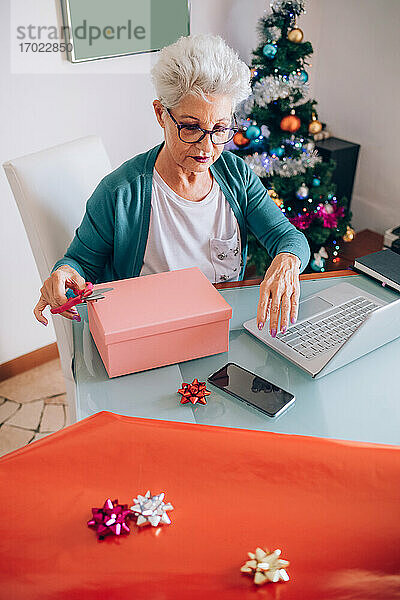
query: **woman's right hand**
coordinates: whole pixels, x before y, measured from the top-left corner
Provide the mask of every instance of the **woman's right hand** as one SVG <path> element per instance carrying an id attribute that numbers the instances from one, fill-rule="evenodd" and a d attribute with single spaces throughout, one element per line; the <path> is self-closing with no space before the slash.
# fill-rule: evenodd
<path id="1" fill-rule="evenodd" d="M 67 302 L 66 291 L 68 288 L 73 290 L 75 293 L 79 290 L 85 289 L 85 279 L 74 269 L 67 265 L 63 265 L 53 272 L 50 276 L 44 283 L 40 291 L 41 296 L 33 311 L 36 319 L 44 325 L 48 325 L 48 320 L 43 314 L 44 309 L 48 306 L 51 308 L 57 308 Z M 74 306 L 70 310 L 60 313 L 63 317 L 74 320 L 80 321 L 79 313 Z"/>

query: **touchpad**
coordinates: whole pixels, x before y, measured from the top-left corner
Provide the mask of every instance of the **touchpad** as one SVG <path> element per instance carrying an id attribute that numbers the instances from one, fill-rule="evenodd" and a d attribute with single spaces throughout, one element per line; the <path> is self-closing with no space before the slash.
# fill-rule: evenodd
<path id="1" fill-rule="evenodd" d="M 317 296 L 311 298 L 300 301 L 299 306 L 298 317 L 297 321 L 301 321 L 312 317 L 316 314 L 328 309 L 329 309 L 335 305 Z"/>

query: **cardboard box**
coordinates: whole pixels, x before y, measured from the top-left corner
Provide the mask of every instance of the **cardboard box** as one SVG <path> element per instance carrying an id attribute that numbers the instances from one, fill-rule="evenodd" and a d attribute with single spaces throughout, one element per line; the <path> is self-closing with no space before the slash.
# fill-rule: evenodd
<path id="1" fill-rule="evenodd" d="M 232 308 L 198 268 L 190 268 L 110 282 L 109 284 L 99 284 L 94 288 L 113 287 L 113 291 L 107 292 L 105 299 L 88 304 L 89 327 L 108 374 L 111 377 L 137 372 L 227 351 L 229 346 L 229 320 L 232 315 Z"/>

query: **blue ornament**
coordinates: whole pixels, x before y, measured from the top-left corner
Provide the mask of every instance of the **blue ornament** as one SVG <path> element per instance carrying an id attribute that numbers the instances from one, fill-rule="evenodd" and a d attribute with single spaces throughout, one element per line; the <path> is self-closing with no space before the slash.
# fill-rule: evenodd
<path id="1" fill-rule="evenodd" d="M 254 125 L 250 125 L 245 132 L 245 137 L 250 140 L 253 140 L 257 138 L 261 135 L 261 130 L 258 126 Z"/>
<path id="2" fill-rule="evenodd" d="M 318 272 L 324 272 L 325 270 L 325 260 L 322 256 L 317 263 L 317 261 L 314 257 L 310 262 L 310 266 L 313 271 Z"/>
<path id="3" fill-rule="evenodd" d="M 302 70 L 299 75 L 300 80 L 304 83 L 306 83 L 308 80 L 308 75 L 306 71 Z"/>
<path id="4" fill-rule="evenodd" d="M 277 52 L 277 48 L 276 45 L 272 44 L 268 43 L 270 44 L 266 44 L 263 49 L 263 53 L 266 57 L 267 58 L 271 59 L 274 58 Z"/>
<path id="5" fill-rule="evenodd" d="M 321 182 L 321 181 L 318 177 L 314 177 L 313 180 L 313 186 L 316 187 L 320 186 Z"/>
<path id="6" fill-rule="evenodd" d="M 284 148 L 280 147 L 270 148 L 270 153 L 271 155 L 275 155 L 279 157 L 283 156 L 283 155 L 285 152 Z"/>

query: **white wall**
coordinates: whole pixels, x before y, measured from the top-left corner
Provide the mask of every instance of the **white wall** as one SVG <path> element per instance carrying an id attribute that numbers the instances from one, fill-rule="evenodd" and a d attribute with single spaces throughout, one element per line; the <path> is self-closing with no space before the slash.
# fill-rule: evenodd
<path id="1" fill-rule="evenodd" d="M 400 185 L 397 176 L 397 142 L 400 134 L 396 102 L 400 89 L 398 73 L 399 56 L 400 0 L 322 0 L 307 0 L 307 14 L 301 18 L 300 24 L 315 50 L 310 71 L 312 94 L 317 100 L 320 118 L 327 123 L 335 135 L 362 144 L 353 199 L 354 222 L 357 230 L 367 227 L 382 232 L 387 227 L 400 224 Z M 161 131 L 155 119 L 151 103 L 154 95 L 150 79 L 148 57 L 140 55 L 74 66 L 57 55 L 52 57 L 51 68 L 31 62 L 28 71 L 14 51 L 11 67 L 10 0 L 0 0 L 0 162 L 79 137 L 95 133 L 102 136 L 114 166 L 161 141 Z M 0 170 L 1 241 L 0 270 L 2 278 L 0 300 L 0 364 L 54 341 L 54 331 L 34 322 L 31 309 L 36 303 L 40 282 L 27 239 L 4 173 Z M 192 32 L 219 32 L 249 62 L 251 49 L 257 44 L 256 22 L 270 3 L 265 0 L 192 0 Z M 12 0 L 14 18 L 28 18 L 21 13 L 15 17 L 15 4 L 26 2 L 26 9 L 40 11 L 41 23 L 59 18 L 58 0 Z"/>
<path id="2" fill-rule="evenodd" d="M 400 224 L 400 190 L 398 141 L 400 137 L 400 120 L 398 114 L 398 100 L 400 93 L 400 0 L 334 0 L 308 0 L 309 9 L 303 20 L 304 26 L 316 49 L 313 71 L 313 94 L 319 103 L 319 116 L 326 122 L 337 137 L 360 143 L 361 147 L 352 204 L 356 229 L 370 228 L 381 233 L 386 229 Z"/>

